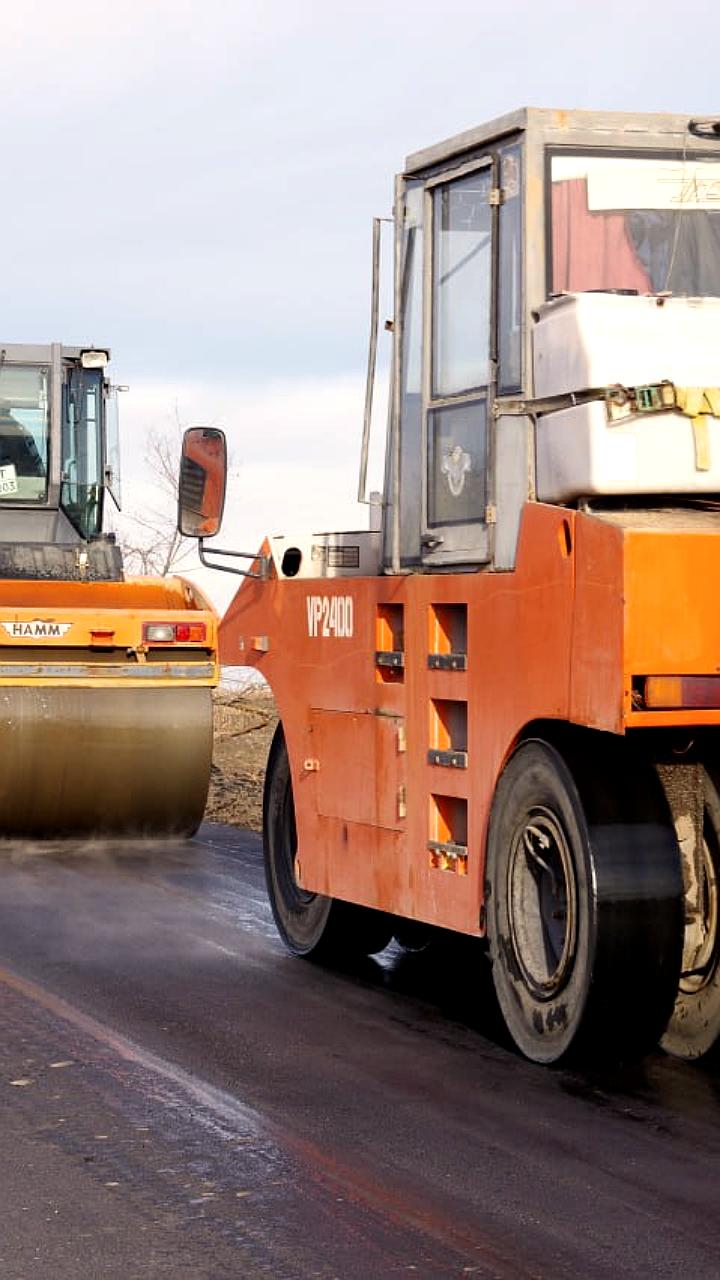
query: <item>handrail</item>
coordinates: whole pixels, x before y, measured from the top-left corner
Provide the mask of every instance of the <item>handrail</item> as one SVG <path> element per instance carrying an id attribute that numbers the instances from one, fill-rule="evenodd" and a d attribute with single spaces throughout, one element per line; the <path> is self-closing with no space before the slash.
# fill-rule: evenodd
<path id="1" fill-rule="evenodd" d="M 372 255 L 371 318 L 363 425 L 357 502 L 365 504 L 369 501 L 366 495 L 368 462 L 377 353 L 377 345 L 379 305 L 380 253 L 381 245 L 381 218 L 373 217 Z"/>

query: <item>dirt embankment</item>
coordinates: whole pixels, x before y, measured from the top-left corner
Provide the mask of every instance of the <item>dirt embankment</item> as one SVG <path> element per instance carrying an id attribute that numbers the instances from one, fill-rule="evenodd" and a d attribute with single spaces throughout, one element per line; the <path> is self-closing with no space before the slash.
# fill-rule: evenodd
<path id="1" fill-rule="evenodd" d="M 262 795 L 266 762 L 277 719 L 274 701 L 266 688 L 238 691 L 217 690 L 214 702 L 214 744 L 211 783 L 205 816 L 206 820 L 245 826 L 260 831 L 262 826 Z"/>

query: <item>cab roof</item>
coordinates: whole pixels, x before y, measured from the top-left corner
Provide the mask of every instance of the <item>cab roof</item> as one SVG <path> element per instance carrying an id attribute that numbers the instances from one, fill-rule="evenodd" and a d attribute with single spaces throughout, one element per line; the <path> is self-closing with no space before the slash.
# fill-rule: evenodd
<path id="1" fill-rule="evenodd" d="M 405 175 L 412 175 L 479 148 L 488 142 L 521 132 L 532 132 L 551 145 L 588 145 L 594 140 L 596 145 L 616 146 L 620 145 L 681 147 L 688 141 L 690 123 L 698 117 L 665 113 L 601 112 L 523 107 L 409 155 L 405 163 Z M 690 135 L 690 143 L 694 152 L 706 150 L 720 153 L 720 138 L 703 138 Z"/>

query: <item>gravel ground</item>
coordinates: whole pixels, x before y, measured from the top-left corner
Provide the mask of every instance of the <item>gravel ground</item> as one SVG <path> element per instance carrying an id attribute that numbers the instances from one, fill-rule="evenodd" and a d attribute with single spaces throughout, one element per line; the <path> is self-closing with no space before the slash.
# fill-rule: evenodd
<path id="1" fill-rule="evenodd" d="M 213 764 L 209 796 L 205 816 L 205 820 L 238 825 L 260 831 L 262 824 L 262 794 L 266 762 L 277 719 L 274 701 L 266 688 L 252 689 L 239 692 L 218 690 L 215 697 L 214 738 Z"/>

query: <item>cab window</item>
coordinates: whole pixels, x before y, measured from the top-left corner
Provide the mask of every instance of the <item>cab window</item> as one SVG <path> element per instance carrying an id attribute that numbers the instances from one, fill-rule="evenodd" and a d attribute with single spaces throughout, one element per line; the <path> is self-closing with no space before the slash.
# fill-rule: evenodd
<path id="1" fill-rule="evenodd" d="M 669 293 L 682 296 L 720 296 L 720 162 L 711 159 L 646 156 L 565 153 L 550 155 L 551 196 L 549 209 L 552 222 L 550 292 L 616 291 L 643 294 Z"/>
<path id="2" fill-rule="evenodd" d="M 83 536 L 88 537 L 100 532 L 102 521 L 102 488 L 101 484 L 103 379 L 101 371 L 73 368 L 70 373 L 64 389 L 63 400 L 62 461 L 61 505 L 71 521 Z"/>
<path id="3" fill-rule="evenodd" d="M 0 363 L 0 500 L 5 502 L 20 501 L 44 502 L 47 496 L 49 414 L 48 401 L 49 373 L 47 367 L 11 365 Z"/>

